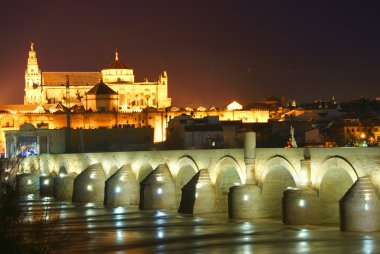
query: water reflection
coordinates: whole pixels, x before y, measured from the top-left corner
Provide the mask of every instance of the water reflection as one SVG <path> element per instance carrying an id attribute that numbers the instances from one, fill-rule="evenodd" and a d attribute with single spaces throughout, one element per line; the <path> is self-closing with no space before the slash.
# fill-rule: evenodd
<path id="1" fill-rule="evenodd" d="M 156 235 L 158 239 L 164 238 L 164 230 L 162 228 L 158 228 L 156 231 Z"/>
<path id="2" fill-rule="evenodd" d="M 28 199 L 20 204 L 28 214 L 28 220 L 33 220 L 38 214 L 47 214 L 51 217 L 59 216 L 60 220 L 52 226 L 57 231 L 71 236 L 61 242 L 55 247 L 57 251 L 64 249 L 66 253 L 191 253 L 299 253 L 373 253 L 380 248 L 380 233 L 362 234 L 341 232 L 337 226 L 285 226 L 278 220 L 261 219 L 251 220 L 230 220 L 225 213 L 207 214 L 193 216 L 181 215 L 174 211 L 141 211 L 124 207 L 106 208 L 99 204 L 75 204 L 54 202 L 48 199 L 40 200 L 32 200 Z"/>

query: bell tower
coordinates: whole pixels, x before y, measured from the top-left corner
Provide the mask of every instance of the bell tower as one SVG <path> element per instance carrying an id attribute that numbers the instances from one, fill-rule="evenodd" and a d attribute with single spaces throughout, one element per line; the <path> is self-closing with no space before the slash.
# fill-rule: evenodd
<path id="1" fill-rule="evenodd" d="M 41 92 L 42 94 L 41 85 L 41 70 L 39 69 L 37 60 L 36 51 L 34 51 L 34 44 L 35 43 L 31 42 L 30 49 L 29 54 L 28 52 L 27 68 L 25 72 L 25 89 L 24 104 L 36 104 L 41 103 Z"/>

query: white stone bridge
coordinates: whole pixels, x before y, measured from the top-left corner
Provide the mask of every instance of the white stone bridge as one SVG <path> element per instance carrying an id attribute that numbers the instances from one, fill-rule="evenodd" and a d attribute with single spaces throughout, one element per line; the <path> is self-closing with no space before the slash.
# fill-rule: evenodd
<path id="1" fill-rule="evenodd" d="M 260 191 L 260 217 L 281 217 L 283 191 L 289 187 L 295 187 L 315 190 L 320 203 L 320 220 L 325 223 L 338 222 L 339 218 L 338 202 L 359 176 L 369 176 L 378 191 L 380 187 L 380 148 L 255 148 L 255 142 L 247 140 L 244 149 L 184 150 L 130 152 L 63 154 L 56 155 L 50 154 L 28 157 L 21 163 L 24 174 L 18 175 L 18 185 L 21 192 L 27 194 L 39 190 L 41 195 L 54 196 L 59 199 L 73 200 L 75 202 L 104 202 L 108 205 L 139 206 L 144 209 L 178 209 L 182 212 L 196 213 L 201 212 L 224 212 L 228 210 L 228 193 L 231 186 L 238 185 L 257 185 Z M 244 201 L 250 197 L 244 194 Z"/>

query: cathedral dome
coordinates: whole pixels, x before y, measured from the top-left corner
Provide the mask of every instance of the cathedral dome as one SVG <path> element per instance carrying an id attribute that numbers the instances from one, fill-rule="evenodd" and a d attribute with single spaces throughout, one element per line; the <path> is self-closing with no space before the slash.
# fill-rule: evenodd
<path id="1" fill-rule="evenodd" d="M 104 69 L 104 70 L 115 69 L 129 69 L 126 64 L 122 62 L 122 61 L 118 59 L 118 53 L 116 49 L 115 56 L 115 60 L 111 63 L 105 68 Z"/>

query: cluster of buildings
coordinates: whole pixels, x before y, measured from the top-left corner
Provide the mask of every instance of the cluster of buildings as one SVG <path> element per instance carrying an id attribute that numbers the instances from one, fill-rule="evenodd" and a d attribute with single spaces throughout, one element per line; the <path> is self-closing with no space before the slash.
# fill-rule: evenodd
<path id="1" fill-rule="evenodd" d="M 173 106 L 168 95 L 168 75 L 165 70 L 158 77 L 157 81 L 135 81 L 134 70 L 121 61 L 116 50 L 113 62 L 100 71 L 88 72 L 55 72 L 41 71 L 33 43 L 31 43 L 25 73 L 25 90 L 24 103 L 19 105 L 0 105 L 0 154 L 7 157 L 18 154 L 82 152 L 161 149 L 224 148 L 242 147 L 243 143 L 243 133 L 248 130 L 254 130 L 257 134 L 258 147 L 289 147 L 292 128 L 298 146 L 322 147 L 345 146 L 378 146 L 380 142 L 380 100 L 369 101 L 363 98 L 347 103 L 339 103 L 333 98 L 327 101 L 318 101 L 297 106 L 295 101 L 273 96 L 260 103 L 254 103 L 244 106 L 235 101 L 221 108 L 213 107 L 208 109 L 202 106 L 195 108 Z"/>
<path id="2" fill-rule="evenodd" d="M 189 115 L 194 118 L 199 119 L 210 116 L 217 117 L 221 121 L 240 121 L 244 123 L 258 122 L 263 123 L 269 120 L 269 110 L 261 108 L 254 108 L 244 109 L 239 103 L 234 102 L 223 108 L 209 108 L 199 107 L 195 109 L 187 107 L 181 108 L 173 107 L 168 96 L 168 75 L 166 71 L 159 75 L 157 81 L 151 82 L 146 79 L 136 83 L 133 70 L 120 60 L 116 50 L 114 60 L 102 70 L 93 72 L 45 72 L 40 69 L 33 43 L 31 42 L 25 74 L 25 89 L 24 104 L 18 105 L 0 105 L 0 153 L 7 156 L 17 153 L 22 148 L 26 147 L 38 153 L 81 152 L 102 150 L 107 151 L 123 150 L 127 147 L 139 147 L 146 148 L 146 144 L 163 143 L 167 138 L 167 128 L 170 121 L 178 116 Z M 136 138 L 126 140 L 122 138 L 113 140 L 111 136 L 132 136 Z M 94 143 L 103 145 L 87 145 L 86 136 L 92 136 L 90 140 Z M 101 138 L 107 129 L 107 141 Z M 102 135 L 93 134 L 102 131 Z"/>

